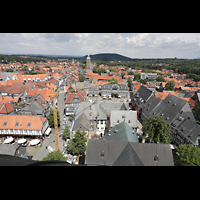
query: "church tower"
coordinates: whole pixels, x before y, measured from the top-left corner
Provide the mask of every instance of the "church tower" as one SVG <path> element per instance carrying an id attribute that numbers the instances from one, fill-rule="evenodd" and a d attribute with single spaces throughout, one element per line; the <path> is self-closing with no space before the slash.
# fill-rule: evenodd
<path id="1" fill-rule="evenodd" d="M 88 56 L 86 60 L 86 68 L 90 68 L 91 66 L 91 60 L 89 56 L 89 53 Z"/>

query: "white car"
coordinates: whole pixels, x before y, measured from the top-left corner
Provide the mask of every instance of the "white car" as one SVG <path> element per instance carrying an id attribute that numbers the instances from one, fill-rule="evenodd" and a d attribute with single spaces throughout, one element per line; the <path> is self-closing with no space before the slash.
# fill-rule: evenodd
<path id="1" fill-rule="evenodd" d="M 52 152 L 56 150 L 54 149 L 50 146 L 48 146 L 49 153 L 50 152 Z"/>

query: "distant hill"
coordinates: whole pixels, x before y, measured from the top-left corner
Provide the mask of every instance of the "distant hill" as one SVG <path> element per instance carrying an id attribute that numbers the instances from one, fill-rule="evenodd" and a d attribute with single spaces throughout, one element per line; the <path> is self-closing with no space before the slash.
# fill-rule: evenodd
<path id="1" fill-rule="evenodd" d="M 121 60 L 119 61 L 126 60 L 131 60 L 131 58 L 118 54 L 114 53 L 100 53 L 102 54 L 98 54 L 90 55 L 90 58 L 93 60 L 97 59 L 110 61 L 115 60 L 119 60 L 117 61 Z M 82 57 L 80 58 L 84 60 L 86 59 L 88 55 L 86 55 Z"/>

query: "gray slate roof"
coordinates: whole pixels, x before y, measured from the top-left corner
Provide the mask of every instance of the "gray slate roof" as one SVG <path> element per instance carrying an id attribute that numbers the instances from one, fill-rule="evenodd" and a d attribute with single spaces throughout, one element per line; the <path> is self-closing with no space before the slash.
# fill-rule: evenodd
<path id="1" fill-rule="evenodd" d="M 84 113 L 83 113 L 78 117 L 80 118 L 76 119 L 73 127 L 73 131 L 77 131 L 79 129 L 81 131 L 89 131 L 89 121 Z"/>
<path id="2" fill-rule="evenodd" d="M 136 133 L 130 126 L 126 121 L 122 121 L 121 123 L 113 127 L 109 132 L 109 133 L 102 137 L 101 139 L 106 140 L 112 140 L 121 141 L 134 142 L 138 142 L 138 138 Z"/>
<path id="3" fill-rule="evenodd" d="M 89 119 L 87 120 L 94 120 L 97 115 L 99 113 L 98 120 L 107 120 L 107 116 L 109 116 L 111 110 L 122 110 L 127 109 L 127 105 L 129 105 L 122 102 L 110 102 L 98 101 L 96 102 L 81 102 L 79 106 L 76 111 L 75 116 L 76 120 L 84 111 L 85 116 Z M 91 105 L 91 109 L 90 107 Z"/>
<path id="4" fill-rule="evenodd" d="M 124 116 L 125 116 L 125 121 L 131 126 L 129 127 L 136 128 L 137 128 L 137 111 L 127 110 L 111 110 L 110 119 L 110 126 L 113 127 L 118 124 L 122 122 L 123 120 L 124 122 L 124 118 L 121 117 Z"/>
<path id="5" fill-rule="evenodd" d="M 106 140 L 88 139 L 85 161 L 85 164 L 90 165 L 106 165 L 111 166 L 115 165 L 122 166 L 142 166 L 140 165 L 149 166 L 174 166 L 171 149 L 170 145 L 163 144 L 143 143 L 126 142 L 122 141 Z M 158 156 L 158 161 L 153 160 L 157 154 Z"/>

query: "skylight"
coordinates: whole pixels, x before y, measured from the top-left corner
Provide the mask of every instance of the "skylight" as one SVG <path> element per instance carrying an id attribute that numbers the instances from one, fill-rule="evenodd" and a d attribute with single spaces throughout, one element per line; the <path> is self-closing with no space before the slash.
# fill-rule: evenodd
<path id="1" fill-rule="evenodd" d="M 15 127 L 18 127 L 19 123 L 20 122 L 16 122 Z"/>
<path id="2" fill-rule="evenodd" d="M 7 122 L 4 122 L 3 126 L 6 126 L 7 124 Z"/>
<path id="3" fill-rule="evenodd" d="M 31 125 L 31 122 L 29 122 L 27 126 L 28 127 L 32 126 Z"/>

